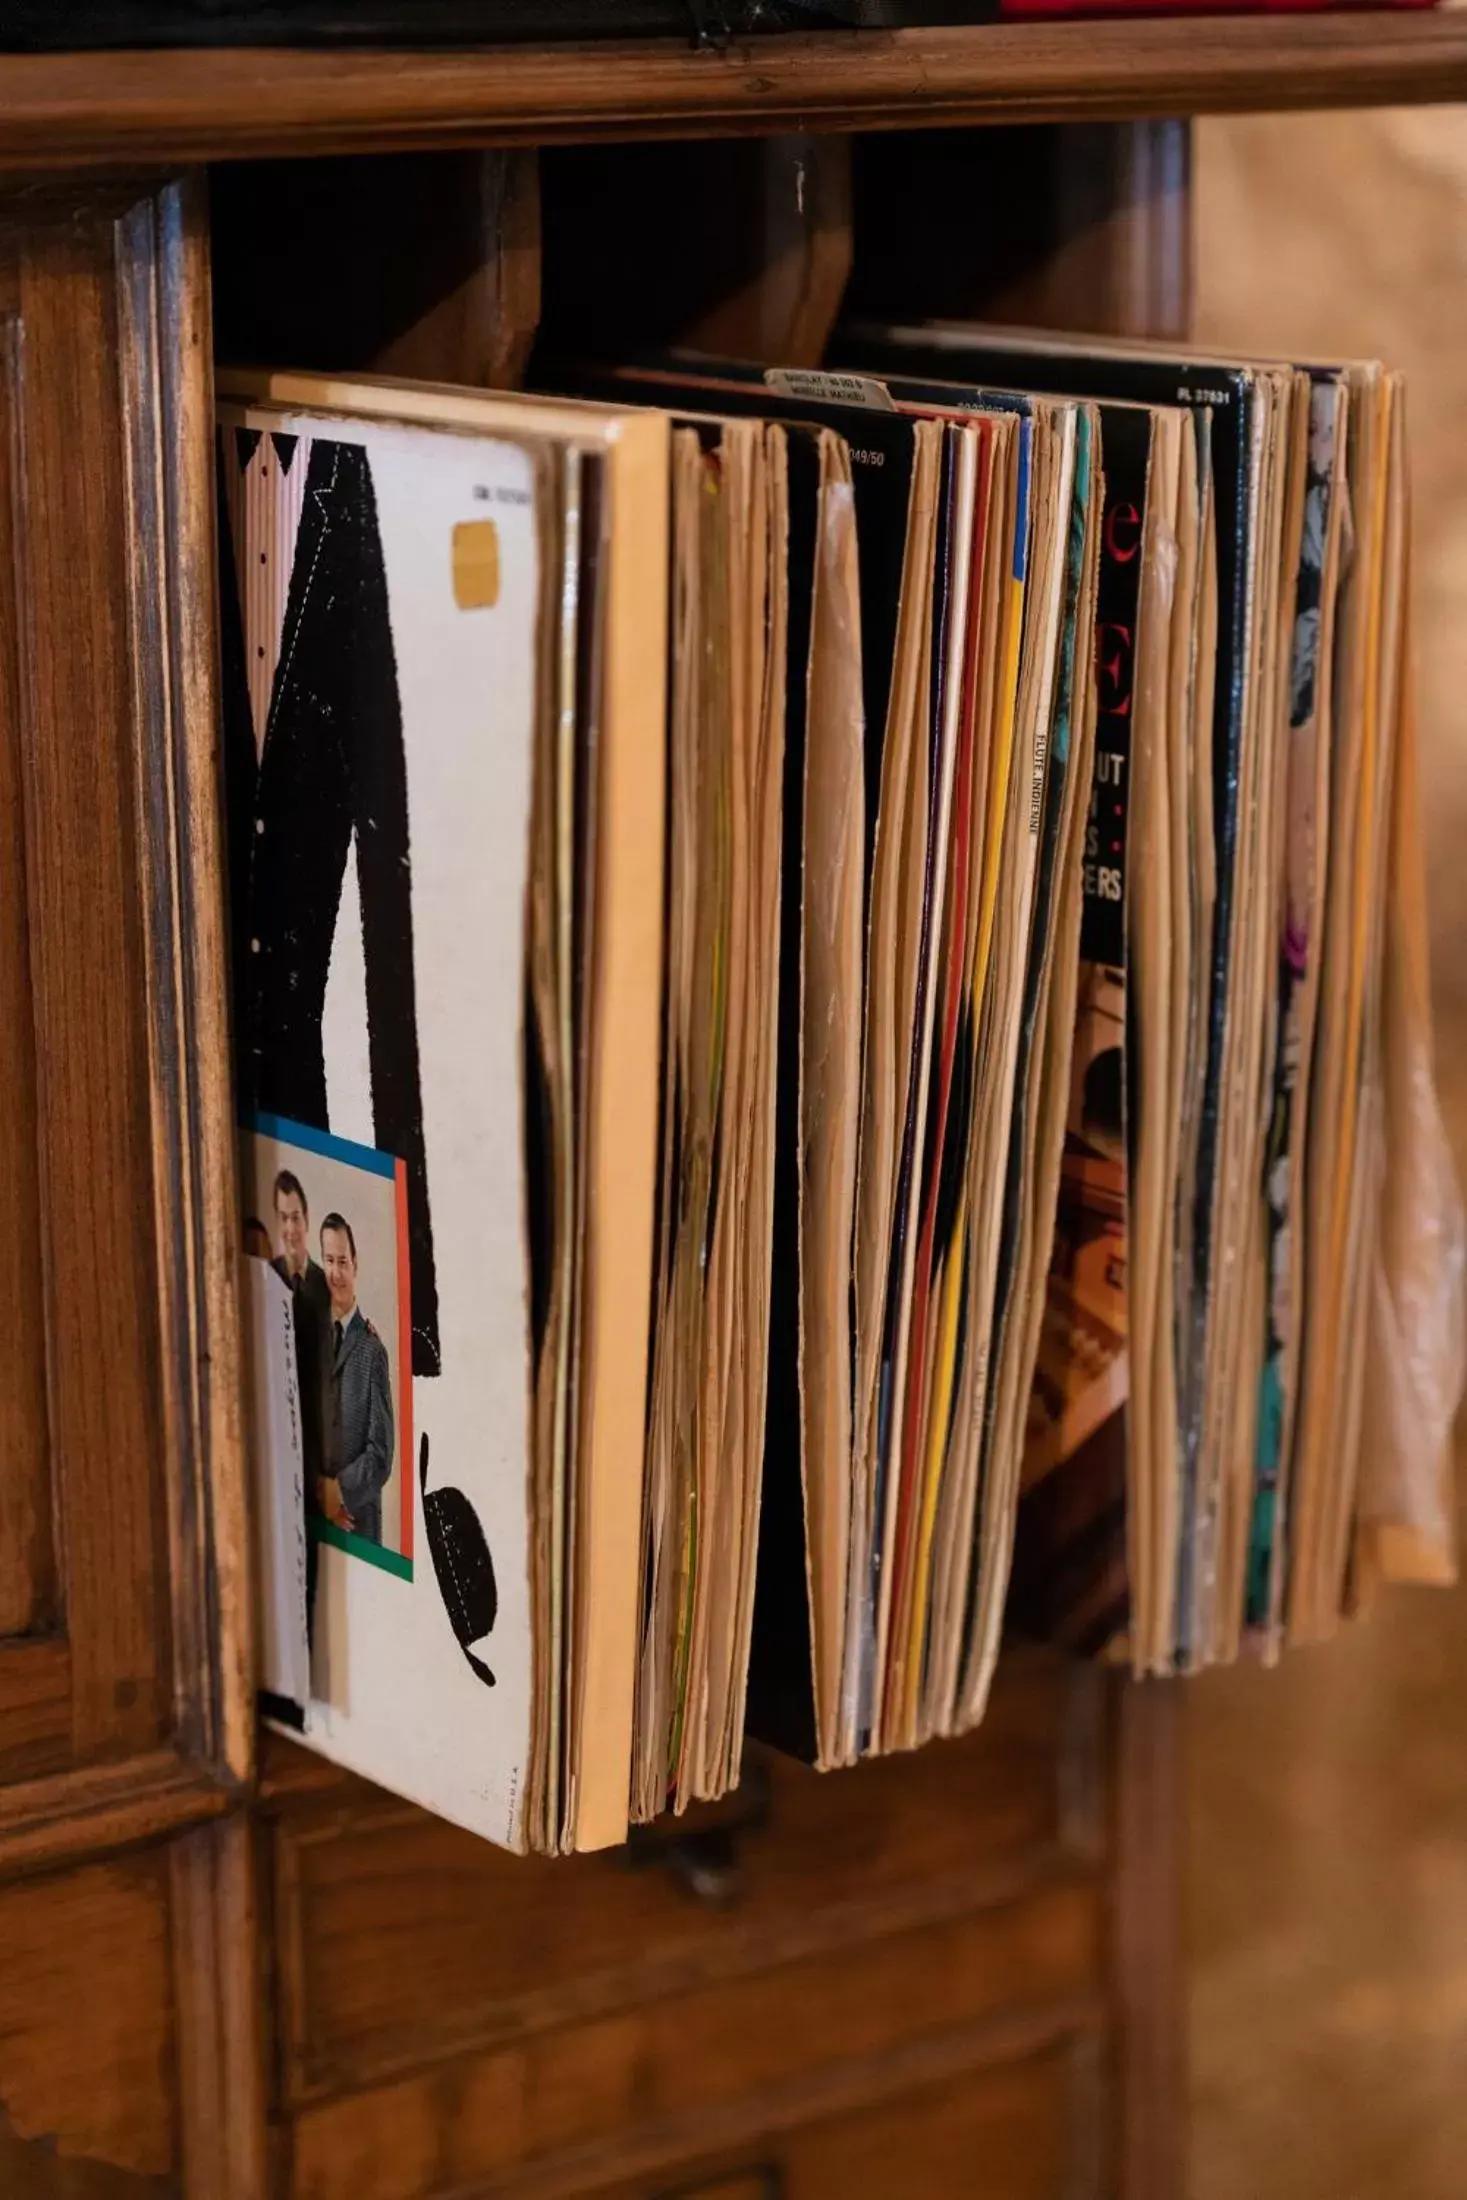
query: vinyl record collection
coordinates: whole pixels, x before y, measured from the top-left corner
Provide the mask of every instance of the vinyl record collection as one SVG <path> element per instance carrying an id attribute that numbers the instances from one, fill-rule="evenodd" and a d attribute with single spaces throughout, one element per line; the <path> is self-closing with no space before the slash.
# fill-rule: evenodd
<path id="1" fill-rule="evenodd" d="M 980 1720 L 1006 1632 L 1170 1675 L 1324 1636 L 1377 1579 L 1451 1575 L 1447 1442 L 1461 1377 L 1461 1219 L 1432 1080 L 1410 669 L 1405 401 L 1400 378 L 1370 364 L 1295 366 L 935 327 L 849 329 L 826 370 L 779 372 L 677 354 L 616 368 L 547 363 L 540 398 L 276 374 L 225 378 L 220 434 L 226 625 L 240 628 L 239 739 L 231 744 L 241 1101 L 261 1229 L 255 1391 L 273 1707 L 327 1753 L 514 1848 L 588 1848 L 736 1782 L 746 1731 L 830 1768 L 965 1730 Z M 325 713 L 378 728 L 329 795 L 302 769 L 290 796 L 300 879 L 335 819 L 324 953 L 307 970 L 286 884 L 242 903 L 238 870 L 265 861 L 260 789 Z M 339 1356 L 392 1307 L 404 1344 L 382 1360 L 388 1419 L 311 1402 L 302 1342 L 312 1257 L 278 1235 L 313 1196 Z M 302 676 L 319 562 L 334 554 L 344 685 Z M 372 1288 L 341 1202 L 386 1200 L 400 1199 Z"/>

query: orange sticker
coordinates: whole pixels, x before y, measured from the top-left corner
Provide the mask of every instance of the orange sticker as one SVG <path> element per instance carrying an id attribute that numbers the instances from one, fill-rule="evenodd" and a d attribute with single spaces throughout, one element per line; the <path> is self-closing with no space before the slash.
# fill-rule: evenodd
<path id="1" fill-rule="evenodd" d="M 452 537 L 452 565 L 455 602 L 460 609 L 492 608 L 498 601 L 500 582 L 500 564 L 497 528 L 493 519 L 456 523 Z"/>

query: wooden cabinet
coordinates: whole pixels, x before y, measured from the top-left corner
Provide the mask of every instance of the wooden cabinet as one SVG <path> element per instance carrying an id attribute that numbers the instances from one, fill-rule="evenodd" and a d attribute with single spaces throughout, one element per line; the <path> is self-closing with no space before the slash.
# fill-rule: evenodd
<path id="1" fill-rule="evenodd" d="M 988 1725 L 971 1739 L 826 1779 L 776 1758 L 757 1755 L 758 1819 L 734 1835 L 716 1903 L 697 1900 L 676 1858 L 658 1861 L 661 1835 L 636 1855 L 521 1862 L 395 1801 L 273 1751 L 261 1821 L 273 1902 L 277 2119 L 285 2192 L 304 2200 L 406 2200 L 421 2193 L 599 2191 L 604 2184 L 652 2194 L 712 2151 L 822 2160 L 848 2115 L 868 2114 L 895 2132 L 907 2098 L 939 2100 L 948 2149 L 970 2128 L 960 2104 L 966 2077 L 1008 2099 L 995 2074 L 1019 2063 L 1054 2071 L 1078 2130 L 1081 2104 L 1112 2039 L 1106 2002 L 1111 1958 L 1108 1693 L 1096 1677 L 1036 1663 L 1007 1673 Z M 686 1841 L 721 1846 L 720 1814 Z M 1065 2187 L 1014 2181 L 1015 2193 Z"/>
<path id="2" fill-rule="evenodd" d="M 934 2200 L 1175 2200 L 1177 2185 L 1173 1698 L 1040 1658 L 1011 1658 L 977 1736 L 829 1779 L 761 1755 L 728 1815 L 661 1831 L 618 1856 L 522 1863 L 254 1731 L 214 672 L 210 220 L 207 177 L 180 164 L 129 175 L 124 128 L 103 171 L 12 181 L 0 195 L 0 1204 L 11 1228 L 0 1334 L 0 2192 L 9 2200 L 468 2200 L 469 2195 Z M 335 341 L 409 371 L 512 375 L 522 363 L 543 296 L 563 337 L 589 276 L 558 170 L 546 169 L 544 274 L 533 154 L 419 156 L 411 220 L 375 271 L 362 241 L 367 172 L 238 171 L 217 189 L 217 306 L 238 348 L 254 327 L 273 354 Z M 663 302 L 665 327 L 815 356 L 860 243 L 843 144 L 782 139 L 707 169 L 747 191 L 758 248 L 729 228 L 726 261 Z M 251 216 L 272 189 L 335 240 L 312 308 Z M 34 112 L 8 112 L 0 59 L 0 160 L 35 164 Z M 365 334 L 328 309 L 373 278 L 391 310 Z M 600 188 L 634 193 L 670 170 L 606 156 Z M 55 142 L 93 143 L 73 110 Z M 108 80 L 112 111 L 142 60 Z"/>
<path id="3" fill-rule="evenodd" d="M 425 2194 L 637 2194 L 640 2200 L 742 2177 L 775 2192 L 1087 2195 L 1173 2188 L 1122 2180 L 1124 2057 L 1135 2053 L 1168 1972 L 1152 1970 L 1129 2037 L 1117 2003 L 1128 1903 L 1158 1901 L 1165 1856 L 1125 1850 L 1116 1784 L 1118 1695 L 1097 1674 L 1015 1659 L 1000 1682 L 989 1723 L 970 1739 L 828 1779 L 760 1755 L 758 1820 L 736 1835 L 715 1905 L 697 1900 L 676 1860 L 651 1854 L 523 1863 L 273 1744 L 259 1814 L 276 2041 L 270 2113 L 280 2191 L 296 2200 L 409 2200 Z M 1165 2136 L 1166 2098 L 1157 2084 L 1133 2165 Z"/>

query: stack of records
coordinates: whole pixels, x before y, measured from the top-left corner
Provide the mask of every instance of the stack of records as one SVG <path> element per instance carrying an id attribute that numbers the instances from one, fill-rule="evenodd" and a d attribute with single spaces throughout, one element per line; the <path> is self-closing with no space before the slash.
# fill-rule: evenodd
<path id="1" fill-rule="evenodd" d="M 840 367 L 811 374 L 676 357 L 619 369 L 547 368 L 561 399 L 284 375 L 225 376 L 219 454 L 236 1005 L 268 1710 L 330 1756 L 514 1848 L 585 1849 L 736 1783 L 746 1731 L 829 1768 L 967 1729 L 981 1718 L 1006 1627 L 1166 1674 L 1324 1634 L 1370 1579 L 1450 1571 L 1444 1459 L 1460 1376 L 1460 1222 L 1432 1087 L 1405 625 L 1406 501 L 1401 384 L 1372 366 L 1301 370 L 925 329 L 854 332 Z"/>
<path id="2" fill-rule="evenodd" d="M 845 710 L 807 716 L 797 843 L 785 891 L 800 910 L 785 1088 L 794 1098 L 779 1264 L 798 1279 L 770 1411 L 769 1523 L 756 1669 L 755 1727 L 831 1765 L 969 1725 L 980 1715 L 999 1640 L 1024 1422 L 1060 1164 L 1082 908 L 1082 854 L 1097 723 L 1091 660 L 1100 560 L 1101 478 L 1097 411 L 1088 403 L 1016 397 L 975 412 L 952 390 L 921 406 L 882 404 L 860 379 L 711 368 L 694 379 L 682 364 L 623 379 L 664 400 L 811 420 L 846 439 L 859 590 L 846 661 L 859 649 L 861 692 Z M 804 1535 L 776 1486 L 796 1474 L 803 1487 Z"/>
<path id="3" fill-rule="evenodd" d="M 1450 1539 L 1444 1456 L 1460 1375 L 1460 1208 L 1433 1091 L 1407 631 L 1408 495 L 1403 380 L 1373 364 L 1286 365 L 935 329 L 869 331 L 852 349 L 904 375 L 1012 378 L 1041 389 L 1082 389 L 1102 402 L 1108 509 L 1096 666 L 1103 726 L 1092 814 L 1093 862 L 1126 842 L 1125 956 L 1117 963 L 1096 909 L 1104 874 L 1088 876 L 1081 995 L 1098 1003 L 1117 984 L 1122 1007 L 1120 1141 L 1087 1124 L 1084 1083 L 1097 1052 L 1094 1022 L 1082 1016 L 1057 1242 L 1030 1421 L 1013 1618 L 1091 1648 L 1125 1631 L 1135 1671 L 1166 1673 L 1330 1633 L 1364 1569 L 1440 1574 Z M 1139 405 L 1151 423 L 1149 456 L 1126 438 L 1122 416 Z M 1165 428 L 1167 406 L 1185 407 L 1185 433 Z"/>

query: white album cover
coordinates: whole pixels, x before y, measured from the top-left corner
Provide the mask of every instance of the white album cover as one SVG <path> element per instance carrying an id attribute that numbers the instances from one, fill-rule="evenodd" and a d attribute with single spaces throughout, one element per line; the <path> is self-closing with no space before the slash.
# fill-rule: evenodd
<path id="1" fill-rule="evenodd" d="M 293 1298 L 312 1584 L 310 1742 L 344 1765 L 500 1843 L 521 1848 L 531 1726 L 532 1628 L 529 1583 L 529 1320 L 523 1125 L 524 936 L 541 555 L 534 455 L 514 444 L 464 434 L 228 406 L 219 412 L 225 707 L 245 1239 Z M 300 1469 L 270 1485 L 283 1509 L 299 1508 Z"/>

